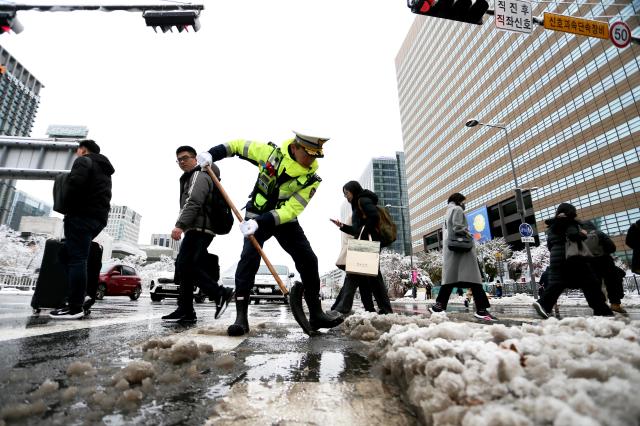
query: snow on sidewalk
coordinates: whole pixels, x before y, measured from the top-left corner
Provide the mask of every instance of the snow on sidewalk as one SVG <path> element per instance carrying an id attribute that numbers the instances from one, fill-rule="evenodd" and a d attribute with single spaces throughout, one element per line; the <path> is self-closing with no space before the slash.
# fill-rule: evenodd
<path id="1" fill-rule="evenodd" d="M 343 326 L 346 333 L 356 339 L 373 341 L 370 357 L 381 364 L 385 372 L 405 390 L 405 397 L 416 409 L 426 424 L 475 426 L 486 425 L 554 425 L 575 426 L 608 425 L 612 426 L 637 425 L 640 413 L 637 397 L 640 392 L 640 322 L 599 317 L 552 319 L 533 325 L 513 326 L 450 322 L 445 312 L 426 318 L 360 313 L 347 318 Z"/>
<path id="2" fill-rule="evenodd" d="M 507 296 L 500 298 L 490 297 L 490 305 L 497 305 L 530 306 L 534 300 L 533 296 L 521 293 L 518 293 L 512 296 Z M 578 297 L 562 294 L 558 300 L 558 305 L 563 306 L 589 306 L 581 292 L 577 291 Z M 633 294 L 627 293 L 621 301 L 623 307 L 632 308 L 636 308 L 640 307 L 640 295 L 636 293 Z M 425 300 L 423 299 L 415 299 L 408 297 L 405 297 L 392 300 L 392 303 L 426 303 L 428 304 L 435 303 L 434 299 Z M 463 296 L 452 295 L 449 300 L 449 304 L 460 304 L 464 303 L 465 297 Z"/>

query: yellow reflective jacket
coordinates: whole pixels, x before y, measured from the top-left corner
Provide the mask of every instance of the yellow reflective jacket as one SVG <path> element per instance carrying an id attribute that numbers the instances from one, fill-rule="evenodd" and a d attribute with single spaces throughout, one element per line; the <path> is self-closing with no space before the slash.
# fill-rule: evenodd
<path id="1" fill-rule="evenodd" d="M 315 159 L 309 168 L 300 165 L 289 153 L 289 146 L 295 139 L 286 140 L 280 148 L 272 144 L 239 139 L 223 144 L 227 157 L 238 156 L 255 164 L 260 168 L 260 175 L 252 196 L 252 200 L 247 206 L 247 217 L 253 217 L 266 213 L 272 214 L 276 226 L 294 220 L 306 207 L 318 188 L 321 180 L 315 173 L 318 168 L 318 163 Z M 272 183 L 266 191 L 261 191 L 258 187 L 261 177 L 267 179 L 269 175 L 268 171 L 270 160 L 274 160 L 275 156 L 278 170 L 273 169 L 271 174 L 273 178 Z M 287 177 L 283 181 L 282 177 L 285 173 Z"/>

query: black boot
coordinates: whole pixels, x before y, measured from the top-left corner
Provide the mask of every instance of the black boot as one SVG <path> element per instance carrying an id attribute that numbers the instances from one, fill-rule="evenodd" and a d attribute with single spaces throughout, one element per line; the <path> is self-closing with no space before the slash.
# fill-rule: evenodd
<path id="1" fill-rule="evenodd" d="M 240 294 L 236 293 L 235 301 L 236 309 L 236 319 L 234 323 L 228 327 L 228 336 L 241 336 L 250 332 L 248 320 L 248 307 L 250 300 L 249 294 Z"/>
<path id="2" fill-rule="evenodd" d="M 337 311 L 332 311 L 325 313 L 322 309 L 321 302 L 317 293 L 315 295 L 308 291 L 304 291 L 304 298 L 307 304 L 309 311 L 309 323 L 314 331 L 316 331 L 321 328 L 332 328 L 340 324 L 344 321 L 344 317 Z"/>

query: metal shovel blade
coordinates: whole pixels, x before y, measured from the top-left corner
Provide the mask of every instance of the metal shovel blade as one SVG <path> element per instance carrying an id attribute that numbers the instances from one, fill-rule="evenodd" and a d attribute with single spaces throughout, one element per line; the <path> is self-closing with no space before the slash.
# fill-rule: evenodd
<path id="1" fill-rule="evenodd" d="M 296 281 L 289 291 L 289 304 L 293 315 L 296 321 L 300 326 L 305 334 L 312 336 L 317 334 L 312 328 L 303 310 L 303 283 Z"/>

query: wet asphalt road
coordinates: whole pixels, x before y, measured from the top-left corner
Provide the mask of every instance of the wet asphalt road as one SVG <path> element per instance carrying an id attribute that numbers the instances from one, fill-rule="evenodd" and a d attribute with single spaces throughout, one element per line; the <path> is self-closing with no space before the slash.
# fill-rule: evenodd
<path id="1" fill-rule="evenodd" d="M 189 326 L 163 323 L 159 317 L 175 309 L 175 300 L 153 303 L 146 297 L 132 302 L 126 297 L 108 297 L 94 305 L 91 315 L 81 320 L 50 320 L 45 312 L 34 317 L 28 305 L 30 297 L 1 295 L 0 303 L 0 409 L 7 424 L 37 425 L 42 424 L 78 425 L 85 424 L 141 424 L 156 425 L 203 424 L 211 417 L 210 424 L 265 424 L 282 421 L 324 424 L 358 424 L 379 423 L 389 416 L 398 419 L 389 424 L 415 424 L 416 420 L 396 395 L 398 391 L 380 382 L 367 359 L 367 347 L 363 343 L 344 337 L 339 330 L 331 330 L 321 336 L 310 338 L 303 334 L 291 317 L 288 306 L 279 304 L 252 305 L 250 309 L 252 330 L 248 338 L 231 338 L 226 336 L 226 328 L 235 318 L 233 305 L 217 322 L 213 317 L 215 308 L 212 303 L 196 305 L 199 322 Z M 194 342 L 210 346 L 210 350 L 198 352 L 186 361 L 177 363 L 169 361 L 171 354 L 152 358 L 153 349 L 145 352 L 144 346 L 159 339 Z M 152 384 L 146 387 L 134 382 L 123 388 L 116 383 L 123 370 L 132 360 L 149 360 L 155 371 Z M 69 375 L 69 366 L 78 361 L 89 363 L 92 370 L 81 376 Z M 141 391 L 142 397 L 132 403 L 122 396 L 129 390 Z M 51 391 L 38 390 L 47 378 L 59 387 Z M 331 416 L 340 410 L 344 410 L 340 421 Z"/>
<path id="2" fill-rule="evenodd" d="M 81 320 L 64 321 L 49 319 L 45 312 L 34 317 L 29 306 L 30 296 L 2 295 L 0 301 L 0 423 L 32 425 L 137 424 L 149 425 L 312 424 L 361 424 L 410 425 L 418 422 L 399 396 L 399 389 L 384 381 L 367 359 L 367 344 L 345 337 L 338 328 L 313 338 L 304 335 L 291 316 L 288 306 L 279 304 L 250 305 L 252 331 L 248 337 L 233 338 L 226 336 L 226 328 L 235 318 L 233 305 L 219 321 L 214 319 L 215 306 L 210 303 L 196 305 L 199 321 L 194 325 L 166 324 L 159 319 L 176 308 L 174 299 L 153 304 L 147 297 L 134 302 L 125 297 L 108 297 L 94 305 L 91 315 Z M 530 307 L 495 305 L 492 310 L 506 326 L 538 321 Z M 132 379 L 130 383 L 121 381 L 124 368 L 143 359 L 153 371 L 147 383 Z M 428 304 L 419 303 L 394 303 L 394 311 L 405 315 L 426 315 Z M 475 321 L 472 311 L 452 302 L 448 310 L 450 319 L 456 321 Z M 560 316 L 591 315 L 587 307 L 561 307 Z M 80 361 L 88 368 L 84 375 L 72 375 L 68 370 Z M 640 318 L 638 309 L 630 312 L 633 319 Z M 191 353 L 184 342 L 194 342 Z M 168 342 L 165 349 L 158 348 L 159 342 Z M 49 378 L 49 385 L 40 387 Z"/>

